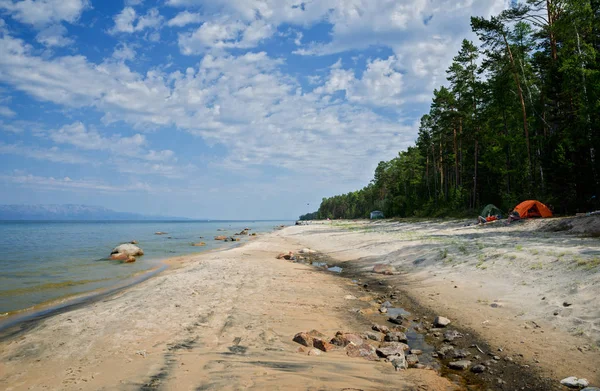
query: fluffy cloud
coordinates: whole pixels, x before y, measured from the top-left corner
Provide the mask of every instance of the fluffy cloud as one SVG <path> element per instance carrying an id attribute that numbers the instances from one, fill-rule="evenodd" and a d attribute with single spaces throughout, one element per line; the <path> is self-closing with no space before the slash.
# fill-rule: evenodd
<path id="1" fill-rule="evenodd" d="M 84 10 L 90 7 L 89 0 L 0 0 L 0 9 L 6 10 L 12 17 L 20 22 L 37 26 L 40 26 L 59 23 L 63 21 L 71 23 L 77 21 Z"/>
<path id="2" fill-rule="evenodd" d="M 57 24 L 58 25 L 53 25 L 43 29 L 36 35 L 36 40 L 46 46 L 51 47 L 55 46 L 58 47 L 68 46 L 74 42 L 71 38 L 66 37 L 67 29 L 63 25 Z"/>
<path id="3" fill-rule="evenodd" d="M 137 182 L 125 185 L 116 186 L 107 184 L 100 181 L 83 179 L 79 180 L 72 179 L 68 177 L 59 178 L 39 176 L 23 173 L 16 173 L 12 175 L 0 175 L 0 182 L 7 182 L 19 185 L 31 187 L 37 189 L 41 188 L 53 190 L 88 191 L 112 193 L 120 193 L 133 191 L 144 192 L 152 192 L 153 188 L 148 184 L 141 182 Z"/>
<path id="4" fill-rule="evenodd" d="M 45 149 L 22 145 L 23 144 L 7 144 L 0 142 L 0 154 L 10 154 L 22 157 L 26 157 L 45 161 L 49 161 L 58 163 L 81 164 L 90 164 L 89 160 L 79 155 L 69 153 L 59 149 L 58 147 L 54 147 Z"/>
<path id="5" fill-rule="evenodd" d="M 109 32 L 113 34 L 120 33 L 130 33 L 139 32 L 148 29 L 155 29 L 161 26 L 163 19 L 163 17 L 156 8 L 152 8 L 144 15 L 138 15 L 132 7 L 125 7 L 121 12 L 114 17 L 115 26 Z"/>
<path id="6" fill-rule="evenodd" d="M 256 20 L 250 23 L 246 23 L 239 20 L 219 20 L 206 22 L 193 32 L 185 33 L 179 35 L 179 44 L 182 53 L 188 55 L 195 54 L 199 54 L 212 48 L 246 48 L 246 49 L 255 47 L 261 41 L 269 37 L 274 33 L 275 29 L 272 25 L 268 24 L 261 20 Z"/>
<path id="7" fill-rule="evenodd" d="M 198 13 L 191 13 L 187 11 L 184 11 L 179 13 L 174 17 L 167 22 L 167 25 L 171 27 L 183 27 L 190 24 L 197 24 L 202 22 L 203 20 L 202 16 Z"/>

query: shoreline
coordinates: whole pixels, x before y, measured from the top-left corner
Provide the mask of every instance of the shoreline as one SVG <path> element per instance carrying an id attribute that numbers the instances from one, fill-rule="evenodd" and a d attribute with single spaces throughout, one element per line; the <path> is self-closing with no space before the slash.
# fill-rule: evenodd
<path id="1" fill-rule="evenodd" d="M 43 319 L 17 338 L 0 340 L 0 379 L 16 390 L 43 384 L 52 388 L 71 389 L 121 388 L 128 389 L 191 389 L 285 388 L 290 389 L 358 387 L 362 389 L 392 389 L 421 386 L 436 390 L 498 390 L 513 386 L 536 390 L 563 390 L 556 377 L 579 366 L 580 372 L 569 374 L 586 378 L 597 386 L 598 374 L 591 369 L 598 361 L 597 352 L 574 352 L 564 347 L 575 343 L 575 339 L 540 322 L 542 334 L 527 336 L 556 349 L 555 355 L 541 356 L 539 365 L 528 355 L 519 356 L 518 347 L 498 340 L 494 333 L 522 338 L 515 328 L 511 305 L 503 299 L 499 307 L 478 307 L 475 314 L 462 307 L 447 303 L 441 293 L 453 300 L 478 297 L 475 289 L 455 280 L 451 265 L 443 262 L 436 266 L 446 276 L 453 276 L 448 291 L 427 279 L 436 278 L 421 270 L 415 273 L 414 266 L 427 267 L 428 261 L 411 262 L 422 258 L 413 255 L 418 245 L 434 245 L 425 252 L 437 254 L 439 244 L 449 245 L 440 235 L 449 228 L 426 222 L 373 224 L 362 221 L 289 227 L 266 234 L 232 248 L 173 258 L 174 267 L 114 294 L 107 300 L 101 300 Z M 386 300 L 412 313 L 407 318 L 411 348 L 425 346 L 422 361 L 428 365 L 441 365 L 437 371 L 418 369 L 396 372 L 389 363 L 348 357 L 338 349 L 315 357 L 298 353 L 300 346 L 291 340 L 296 333 L 315 329 L 331 337 L 337 331 L 366 333 L 372 323 L 385 324 L 388 316 L 377 311 Z M 430 326 L 433 317 L 439 315 L 452 318 L 451 329 L 465 336 L 451 343 L 457 349 L 471 350 L 470 360 L 477 362 L 478 349 L 487 353 L 481 359 L 494 361 L 488 371 L 481 375 L 447 369 L 448 359 L 430 356 L 445 344 Z M 278 253 L 298 250 L 305 247 L 318 250 L 315 260 L 342 267 L 342 273 L 324 272 L 319 267 L 276 259 Z M 372 274 L 373 263 L 394 263 L 403 258 L 396 274 L 389 275 Z M 480 317 L 494 314 L 491 325 L 503 324 L 501 329 L 475 327 Z M 547 372 L 547 360 L 558 355 L 563 361 L 555 374 Z M 467 231 L 465 235 L 490 234 L 491 230 Z M 79 368 L 76 373 L 61 374 L 65 368 Z M 450 225 L 451 234 L 456 222 L 442 222 Z M 501 356 L 499 361 L 492 360 L 492 355 Z M 419 228 L 424 236 L 412 233 Z M 398 237 L 398 226 L 404 233 Z M 578 353 L 586 362 L 576 359 Z M 516 234 L 523 236 L 523 227 Z"/>

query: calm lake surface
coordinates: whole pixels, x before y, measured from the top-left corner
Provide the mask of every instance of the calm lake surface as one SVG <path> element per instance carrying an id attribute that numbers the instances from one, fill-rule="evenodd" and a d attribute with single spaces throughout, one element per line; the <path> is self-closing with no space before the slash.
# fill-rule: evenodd
<path id="1" fill-rule="evenodd" d="M 177 256 L 234 246 L 241 242 L 227 243 L 212 239 L 217 235 L 232 235 L 247 227 L 258 234 L 272 231 L 277 226 L 282 224 L 289 225 L 292 221 L 83 221 L 0 221 L 0 316 L 64 297 L 116 285 L 135 275 L 159 266 L 161 260 Z M 137 240 L 145 255 L 137 258 L 137 262 L 128 264 L 107 259 L 111 251 L 117 244 Z M 195 247 L 190 244 L 205 241 L 206 247 Z M 154 235 L 157 231 L 167 232 L 167 235 Z M 242 243 L 249 238 L 242 236 Z"/>

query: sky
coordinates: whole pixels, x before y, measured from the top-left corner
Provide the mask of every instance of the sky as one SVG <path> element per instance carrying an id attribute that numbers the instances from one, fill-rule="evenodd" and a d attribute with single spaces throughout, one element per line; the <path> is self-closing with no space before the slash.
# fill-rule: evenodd
<path id="1" fill-rule="evenodd" d="M 428 111 L 433 90 L 446 82 L 445 73 L 464 38 L 476 40 L 470 29 L 470 16 L 495 16 L 507 6 L 508 0 L 29 0 L 0 0 L 0 204 L 88 204 L 135 213 L 217 219 L 292 219 L 318 208 L 321 198 L 356 190 L 368 184 L 379 161 L 391 159 L 416 141 L 419 118 Z"/>

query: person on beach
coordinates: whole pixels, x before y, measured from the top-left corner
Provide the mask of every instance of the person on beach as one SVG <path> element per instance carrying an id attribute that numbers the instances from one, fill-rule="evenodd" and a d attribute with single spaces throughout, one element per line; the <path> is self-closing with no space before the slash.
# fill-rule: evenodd
<path id="1" fill-rule="evenodd" d="M 478 223 L 481 224 L 485 224 L 489 222 L 495 221 L 499 219 L 499 216 L 497 215 L 489 215 L 485 218 L 481 216 L 478 216 Z"/>
<path id="2" fill-rule="evenodd" d="M 512 221 L 516 221 L 522 219 L 517 211 L 513 211 L 509 216 L 507 219 L 507 220 L 506 224 L 510 224 Z"/>

